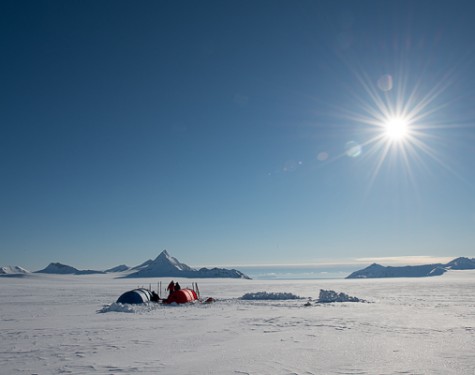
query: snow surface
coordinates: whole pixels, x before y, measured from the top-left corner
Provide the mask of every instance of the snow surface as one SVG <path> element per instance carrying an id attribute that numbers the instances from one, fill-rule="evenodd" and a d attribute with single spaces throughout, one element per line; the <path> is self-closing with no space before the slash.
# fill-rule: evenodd
<path id="1" fill-rule="evenodd" d="M 442 277 L 421 279 L 281 280 L 205 279 L 201 280 L 177 279 L 183 287 L 191 286 L 192 281 L 198 281 L 202 298 L 215 297 L 216 303 L 167 306 L 151 303 L 133 307 L 114 303 L 123 292 L 141 286 L 156 285 L 159 280 L 166 286 L 170 279 L 116 279 L 113 274 L 82 275 L 29 274 L 21 278 L 0 278 L 0 374 L 252 374 L 473 374 L 475 360 L 475 271 L 449 271 Z M 264 291 L 270 294 L 288 293 L 316 300 L 321 289 L 334 290 L 363 298 L 374 303 L 337 303 L 305 305 L 306 300 L 241 300 L 243 294 Z"/>

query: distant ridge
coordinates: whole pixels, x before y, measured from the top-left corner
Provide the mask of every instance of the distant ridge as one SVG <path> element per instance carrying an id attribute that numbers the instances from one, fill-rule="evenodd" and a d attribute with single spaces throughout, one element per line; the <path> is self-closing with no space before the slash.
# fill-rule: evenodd
<path id="1" fill-rule="evenodd" d="M 0 267 L 0 276 L 9 275 L 25 275 L 30 273 L 31 272 L 19 266 L 3 266 L 5 267 Z"/>
<path id="2" fill-rule="evenodd" d="M 60 263 L 50 263 L 47 267 L 41 270 L 37 271 L 35 271 L 35 273 L 58 274 L 64 274 L 62 275 L 68 274 L 81 275 L 96 274 L 100 274 L 104 273 L 103 271 L 87 270 L 79 270 L 71 266 L 62 264 Z"/>
<path id="3" fill-rule="evenodd" d="M 206 268 L 196 269 L 180 262 L 169 254 L 166 250 L 163 250 L 154 260 L 150 259 L 132 268 L 124 264 L 110 268 L 104 271 L 88 270 L 79 270 L 74 267 L 57 262 L 51 263 L 43 269 L 34 273 L 69 275 L 83 275 L 112 273 L 123 274 L 118 277 L 140 278 L 153 277 L 213 278 L 232 278 L 251 279 L 240 271 L 234 269 L 216 268 Z"/>
<path id="4" fill-rule="evenodd" d="M 454 270 L 460 270 L 475 269 L 475 258 L 459 257 L 446 264 L 446 268 Z"/>
<path id="5" fill-rule="evenodd" d="M 178 260 L 170 255 L 167 250 L 163 250 L 157 257 L 156 260 L 144 262 L 139 270 L 124 277 L 133 278 L 160 277 L 209 278 L 235 278 L 250 279 L 248 276 L 239 271 L 234 269 L 214 268 L 210 269 L 206 268 L 202 268 L 198 270 L 178 261 Z M 136 269 L 139 267 L 135 267 L 132 269 Z M 147 262 L 148 264 L 144 266 Z"/>
<path id="6" fill-rule="evenodd" d="M 422 277 L 439 276 L 443 274 L 448 270 L 462 270 L 475 269 L 475 258 L 459 257 L 446 264 L 439 264 L 441 263 L 434 264 L 410 266 L 384 266 L 374 263 L 364 269 L 356 271 L 346 277 L 347 279 L 366 278 L 381 278 L 404 277 Z"/>
<path id="7" fill-rule="evenodd" d="M 145 268 L 149 266 L 153 261 L 152 259 L 148 259 L 148 260 L 136 266 L 131 268 L 133 270 L 140 270 Z"/>
<path id="8" fill-rule="evenodd" d="M 114 273 L 127 271 L 131 268 L 124 264 L 123 265 L 119 265 L 115 267 L 108 269 L 103 272 L 107 273 Z"/>

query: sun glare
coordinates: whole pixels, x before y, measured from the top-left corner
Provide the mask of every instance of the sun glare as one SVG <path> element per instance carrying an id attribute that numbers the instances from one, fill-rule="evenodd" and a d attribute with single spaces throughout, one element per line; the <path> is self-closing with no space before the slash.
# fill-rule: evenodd
<path id="1" fill-rule="evenodd" d="M 405 139 L 408 135 L 408 121 L 403 118 L 390 118 L 384 125 L 384 131 L 385 135 L 389 140 L 394 141 L 401 141 Z"/>
<path id="2" fill-rule="evenodd" d="M 374 183 L 379 172 L 386 168 L 390 168 L 396 171 L 403 172 L 410 182 L 415 184 L 416 180 L 415 168 L 428 169 L 428 163 L 431 159 L 448 171 L 453 172 L 451 168 L 442 160 L 438 150 L 431 147 L 431 140 L 436 140 L 438 132 L 442 129 L 449 126 L 438 119 L 436 115 L 447 107 L 447 101 L 441 100 L 442 96 L 454 81 L 452 74 L 450 73 L 437 80 L 432 87 L 422 85 L 422 81 L 415 81 L 411 84 L 406 74 L 401 69 L 399 79 L 395 80 L 390 75 L 386 75 L 374 84 L 374 80 L 363 73 L 355 75 L 361 85 L 361 93 L 354 95 L 355 103 L 353 109 L 345 110 L 337 109 L 343 118 L 357 124 L 361 141 L 357 142 L 351 139 L 346 143 L 344 155 L 354 158 L 361 158 L 372 163 L 369 182 L 369 187 Z M 422 87 L 427 87 L 423 92 Z"/>

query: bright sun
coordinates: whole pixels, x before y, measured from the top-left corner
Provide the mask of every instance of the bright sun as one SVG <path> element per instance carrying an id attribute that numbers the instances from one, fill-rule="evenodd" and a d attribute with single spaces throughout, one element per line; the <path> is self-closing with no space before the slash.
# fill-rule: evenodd
<path id="1" fill-rule="evenodd" d="M 392 118 L 387 120 L 387 121 L 384 125 L 385 136 L 391 141 L 401 141 L 405 139 L 408 135 L 408 121 L 403 118 Z"/>

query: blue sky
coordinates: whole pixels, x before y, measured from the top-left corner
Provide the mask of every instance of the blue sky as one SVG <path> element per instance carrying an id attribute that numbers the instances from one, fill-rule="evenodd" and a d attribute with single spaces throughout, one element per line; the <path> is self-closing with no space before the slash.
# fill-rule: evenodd
<path id="1" fill-rule="evenodd" d="M 133 266 L 165 250 L 190 265 L 347 263 L 351 259 L 417 256 L 441 257 L 474 256 L 475 230 L 475 70 L 475 25 L 470 18 L 475 9 L 471 2 L 401 1 L 207 1 L 203 2 L 43 1 L 3 1 L 0 6 L 0 100 L 0 265 L 17 264 L 36 271 L 54 260 L 81 268 L 106 268 L 123 262 Z M 385 124 L 395 118 L 405 122 L 406 135 L 399 139 L 389 138 Z"/>

